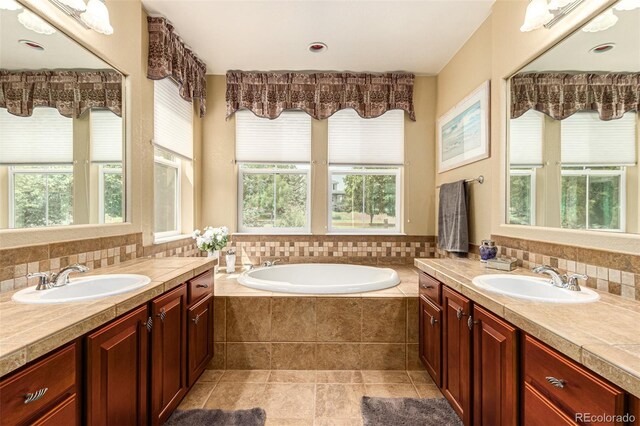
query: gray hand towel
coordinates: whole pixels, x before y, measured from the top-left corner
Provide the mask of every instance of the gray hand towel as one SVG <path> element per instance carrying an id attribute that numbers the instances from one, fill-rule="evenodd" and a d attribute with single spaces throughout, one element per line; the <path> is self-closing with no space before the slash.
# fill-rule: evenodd
<path id="1" fill-rule="evenodd" d="M 466 187 L 464 180 L 441 185 L 439 195 L 438 230 L 438 243 L 440 248 L 450 252 L 467 253 L 469 245 L 468 240 L 468 217 Z"/>

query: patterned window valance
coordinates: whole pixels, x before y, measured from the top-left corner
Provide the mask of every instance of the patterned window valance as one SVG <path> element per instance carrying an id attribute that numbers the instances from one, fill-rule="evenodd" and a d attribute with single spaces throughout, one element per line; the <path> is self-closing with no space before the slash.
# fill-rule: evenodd
<path id="1" fill-rule="evenodd" d="M 533 109 L 548 115 L 557 120 L 562 120 L 579 111 L 597 111 L 601 120 L 608 120 L 621 118 L 626 111 L 638 111 L 640 106 L 640 74 L 636 73 L 629 74 L 621 73 L 602 74 L 584 73 L 573 74 L 567 73 L 528 73 L 515 75 L 511 80 L 511 118 L 518 118 L 527 111 Z"/>
<path id="2" fill-rule="evenodd" d="M 199 100 L 200 118 L 206 114 L 206 64 L 200 60 L 194 52 L 186 46 L 180 37 L 174 32 L 174 28 L 164 17 L 148 17 L 149 46 L 147 78 L 155 80 L 171 77 L 178 83 L 180 96 L 191 103 L 195 99 Z"/>
<path id="3" fill-rule="evenodd" d="M 0 70 L 0 107 L 4 107 L 13 115 L 26 117 L 32 115 L 34 107 L 49 107 L 56 108 L 63 116 L 71 118 L 79 116 L 89 109 L 94 108 L 107 108 L 119 116 L 122 114 L 122 75 L 115 71 L 27 71 L 19 72 Z"/>
<path id="4" fill-rule="evenodd" d="M 415 115 L 413 103 L 413 93 L 414 75 L 406 73 L 369 74 L 361 73 L 333 73 L 323 72 L 313 73 L 291 72 L 282 73 L 268 72 L 245 72 L 233 71 L 227 73 L 226 101 L 227 105 L 227 119 L 239 109 L 248 109 L 258 116 L 273 119 L 278 117 L 284 110 L 301 110 L 317 119 L 325 119 L 341 109 L 352 108 L 363 118 L 372 118 L 380 116 L 389 110 L 398 109 L 406 111 L 411 119 L 415 121 Z"/>

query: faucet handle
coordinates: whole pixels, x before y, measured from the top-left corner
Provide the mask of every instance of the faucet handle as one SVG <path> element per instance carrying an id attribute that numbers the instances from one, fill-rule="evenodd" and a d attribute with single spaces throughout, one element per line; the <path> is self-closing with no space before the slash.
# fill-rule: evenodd
<path id="1" fill-rule="evenodd" d="M 561 272 L 557 269 L 549 265 L 540 265 L 532 268 L 532 272 L 539 273 L 546 270 L 552 271 L 559 275 L 560 273 Z"/>
<path id="2" fill-rule="evenodd" d="M 576 291 L 580 291 L 580 287 L 578 283 L 579 278 L 580 279 L 586 280 L 590 277 L 584 274 L 575 274 L 575 273 L 567 276 L 566 280 L 568 289 Z"/>
<path id="3" fill-rule="evenodd" d="M 49 273 L 45 272 L 36 272 L 34 273 L 30 273 L 27 275 L 27 279 L 36 277 L 39 278 L 38 283 L 36 287 L 36 290 L 42 290 L 50 288 L 51 282 L 51 276 Z"/>

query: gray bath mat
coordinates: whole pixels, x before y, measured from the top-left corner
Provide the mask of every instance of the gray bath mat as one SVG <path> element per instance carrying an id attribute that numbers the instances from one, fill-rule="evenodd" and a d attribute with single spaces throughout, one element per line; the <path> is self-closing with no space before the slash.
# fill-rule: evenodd
<path id="1" fill-rule="evenodd" d="M 362 398 L 361 409 L 364 422 L 364 426 L 462 426 L 462 422 L 448 403 L 444 398 L 417 399 L 413 398 L 386 398 L 368 397 L 366 396 Z"/>
<path id="2" fill-rule="evenodd" d="M 177 409 L 163 426 L 210 426 L 214 425 L 227 426 L 264 426 L 266 418 L 265 411 L 259 407 L 247 410 L 228 411 L 216 409 L 197 409 L 181 411 Z"/>

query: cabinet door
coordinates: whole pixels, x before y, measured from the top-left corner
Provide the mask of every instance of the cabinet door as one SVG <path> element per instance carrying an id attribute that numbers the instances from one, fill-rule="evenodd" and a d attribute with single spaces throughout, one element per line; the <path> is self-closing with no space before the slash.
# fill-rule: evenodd
<path id="1" fill-rule="evenodd" d="M 127 425 L 145 425 L 147 421 L 147 389 L 148 331 L 146 327 L 148 316 L 148 307 L 143 306 L 101 328 L 87 337 L 87 424 L 94 426 Z"/>
<path id="2" fill-rule="evenodd" d="M 475 425 L 516 426 L 518 417 L 517 394 L 517 329 L 488 311 L 475 305 L 470 323 L 473 327 L 473 385 L 474 389 L 473 400 L 473 417 Z"/>
<path id="3" fill-rule="evenodd" d="M 213 296 L 211 294 L 189 309 L 188 314 L 188 374 L 189 386 L 192 386 L 206 367 L 213 355 Z"/>
<path id="4" fill-rule="evenodd" d="M 78 420 L 78 415 L 79 405 L 75 394 L 74 394 L 57 405 L 52 409 L 31 424 L 31 426 L 55 426 L 62 425 L 69 426 L 77 424 L 81 424 Z"/>
<path id="5" fill-rule="evenodd" d="M 420 358 L 428 372 L 439 387 L 441 384 L 441 364 L 442 358 L 441 347 L 442 329 L 441 331 L 442 317 L 442 309 L 430 302 L 426 297 L 421 295 L 419 301 L 419 352 Z"/>
<path id="6" fill-rule="evenodd" d="M 522 424 L 526 426 L 578 426 L 578 424 L 550 401 L 543 395 L 527 383 L 525 382 L 523 396 L 523 417 Z"/>
<path id="7" fill-rule="evenodd" d="M 448 287 L 443 287 L 443 319 L 444 323 L 443 334 L 443 367 L 442 392 L 462 420 L 465 426 L 471 425 L 471 332 L 467 323 L 468 317 L 471 313 L 471 301 Z"/>
<path id="8" fill-rule="evenodd" d="M 151 334 L 151 378 L 150 383 L 151 405 L 151 425 L 163 424 L 187 392 L 186 361 L 186 285 L 182 284 L 175 289 L 151 301 L 151 312 L 153 320 L 153 326 Z"/>

